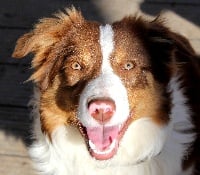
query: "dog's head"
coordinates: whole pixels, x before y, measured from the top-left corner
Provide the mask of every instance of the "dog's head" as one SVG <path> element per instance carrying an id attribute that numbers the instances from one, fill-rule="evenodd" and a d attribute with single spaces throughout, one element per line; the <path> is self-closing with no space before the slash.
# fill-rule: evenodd
<path id="1" fill-rule="evenodd" d="M 177 58 L 184 62 L 184 58 L 193 51 L 188 42 L 182 37 L 170 31 L 157 19 L 151 22 L 144 21 L 140 18 L 127 17 L 122 20 L 111 25 L 101 25 L 98 23 L 85 20 L 80 13 L 73 9 L 68 11 L 68 14 L 61 13 L 57 14 L 55 18 L 44 18 L 36 25 L 34 30 L 20 38 L 17 42 L 13 57 L 23 57 L 31 52 L 35 54 L 32 63 L 32 65 L 35 71 L 30 78 L 38 85 L 41 90 L 40 109 L 40 115 L 42 131 L 51 136 L 54 130 L 60 126 L 67 126 L 72 125 L 80 129 L 81 133 L 86 141 L 86 146 L 92 157 L 99 160 L 113 159 L 121 154 L 121 161 L 134 163 L 156 155 L 161 151 L 167 135 L 167 125 L 170 119 L 169 117 L 171 104 L 169 92 L 167 90 L 167 85 L 171 77 L 179 71 L 177 64 Z"/>

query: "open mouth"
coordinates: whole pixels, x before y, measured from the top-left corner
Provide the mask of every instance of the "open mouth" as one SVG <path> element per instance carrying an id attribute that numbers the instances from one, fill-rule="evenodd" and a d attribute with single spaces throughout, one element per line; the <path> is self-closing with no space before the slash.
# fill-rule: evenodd
<path id="1" fill-rule="evenodd" d="M 90 152 L 91 156 L 98 160 L 106 160 L 112 158 L 117 152 L 121 138 L 122 138 L 130 123 L 131 119 L 131 114 L 129 114 L 129 115 L 125 121 L 119 124 L 111 125 L 113 124 L 109 123 L 116 112 L 116 106 L 115 101 L 109 98 L 97 98 L 95 99 L 89 100 L 87 103 L 87 109 L 89 116 L 95 120 L 97 124 L 94 126 L 90 125 L 85 127 L 85 126 L 81 124 L 81 121 L 79 121 L 79 125 L 78 127 L 81 133 L 85 139 L 88 147 L 88 151 Z"/>
<path id="2" fill-rule="evenodd" d="M 92 127 L 86 128 L 81 124 L 79 122 L 79 129 L 84 138 L 85 138 L 89 152 L 90 152 L 91 156 L 98 160 L 106 160 L 112 158 L 117 152 L 119 145 L 121 139 L 125 133 L 131 121 L 131 117 L 129 117 L 123 124 L 114 126 L 106 126 L 102 125 L 98 127 Z"/>
<path id="3" fill-rule="evenodd" d="M 99 160 L 106 160 L 112 158 L 117 152 L 119 145 L 119 143 L 124 134 L 127 129 L 130 122 L 130 118 L 129 117 L 125 123 L 121 125 L 111 126 L 107 127 L 103 125 L 99 127 L 90 128 L 86 128 L 88 139 L 88 146 L 90 154 L 96 159 Z"/>

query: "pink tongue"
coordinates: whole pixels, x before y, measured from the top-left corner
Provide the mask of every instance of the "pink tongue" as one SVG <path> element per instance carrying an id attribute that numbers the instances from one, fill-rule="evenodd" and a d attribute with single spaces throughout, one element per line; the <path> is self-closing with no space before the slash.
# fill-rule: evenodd
<path id="1" fill-rule="evenodd" d="M 103 151 L 105 150 L 112 144 L 113 140 L 117 138 L 119 131 L 118 126 L 107 127 L 101 126 L 103 127 L 97 127 L 87 128 L 87 133 L 89 138 L 99 151 Z"/>

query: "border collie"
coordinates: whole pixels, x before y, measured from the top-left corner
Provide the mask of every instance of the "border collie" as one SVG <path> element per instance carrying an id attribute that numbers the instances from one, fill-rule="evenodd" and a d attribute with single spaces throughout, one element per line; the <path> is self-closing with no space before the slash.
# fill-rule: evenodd
<path id="1" fill-rule="evenodd" d="M 32 65 L 34 72 L 30 78 L 36 85 L 34 97 L 32 101 L 34 109 L 33 113 L 35 120 L 33 130 L 35 141 L 29 149 L 31 157 L 35 162 L 38 171 L 46 175 L 183 175 L 199 175 L 200 145 L 200 59 L 194 51 L 187 39 L 167 28 L 159 17 L 152 21 L 147 21 L 140 17 L 127 17 L 111 24 L 102 25 L 97 22 L 86 20 L 77 9 L 72 8 L 57 14 L 51 18 L 42 18 L 33 30 L 19 38 L 12 57 L 21 58 L 30 53 L 34 54 Z"/>

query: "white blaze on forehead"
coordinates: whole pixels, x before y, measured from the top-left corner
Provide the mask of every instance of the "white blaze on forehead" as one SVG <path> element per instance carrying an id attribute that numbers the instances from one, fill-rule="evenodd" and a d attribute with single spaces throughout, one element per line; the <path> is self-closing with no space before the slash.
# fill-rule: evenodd
<path id="1" fill-rule="evenodd" d="M 108 98 L 112 99 L 115 103 L 116 107 L 116 110 L 110 121 L 106 123 L 106 126 L 114 126 L 119 125 L 119 126 L 125 122 L 129 116 L 129 107 L 127 91 L 120 78 L 119 75 L 115 74 L 111 65 L 110 58 L 111 55 L 114 49 L 114 32 L 112 28 L 112 26 L 107 24 L 107 25 L 99 27 L 100 33 L 100 39 L 99 37 L 102 56 L 102 60 L 101 71 L 98 77 L 97 77 L 89 82 L 88 83 L 85 87 L 81 94 L 79 102 L 78 112 L 78 116 L 82 124 L 86 127 L 98 127 L 100 124 L 93 118 L 90 115 L 88 111 L 88 101 L 92 100 L 93 99 L 104 98 Z"/>
<path id="2" fill-rule="evenodd" d="M 100 44 L 103 58 L 102 67 L 102 73 L 105 73 L 109 71 L 113 71 L 112 70 L 109 59 L 110 56 L 113 51 L 114 47 L 114 42 L 113 37 L 114 39 L 114 33 L 112 28 L 110 24 L 109 26 L 108 24 L 104 26 L 100 26 Z"/>

